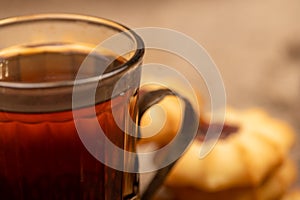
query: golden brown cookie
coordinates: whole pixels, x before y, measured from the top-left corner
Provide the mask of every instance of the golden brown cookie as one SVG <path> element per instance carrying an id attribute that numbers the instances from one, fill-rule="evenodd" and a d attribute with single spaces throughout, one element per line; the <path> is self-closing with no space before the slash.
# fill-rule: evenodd
<path id="1" fill-rule="evenodd" d="M 188 150 L 176 164 L 174 168 L 171 172 L 166 181 L 166 185 L 173 187 L 192 187 L 196 189 L 213 192 L 238 187 L 256 187 L 262 183 L 279 165 L 281 165 L 293 143 L 294 138 L 294 134 L 292 130 L 286 123 L 272 118 L 264 112 L 260 110 L 254 109 L 243 111 L 238 111 L 231 109 L 226 113 L 226 123 L 239 127 L 236 133 L 231 135 L 224 139 L 218 141 L 211 152 L 204 159 L 199 159 L 200 150 L 205 144 L 200 141 L 195 141 Z"/>
<path id="2" fill-rule="evenodd" d="M 141 123 L 142 129 L 141 131 L 143 136 L 148 138 L 143 138 L 139 143 L 150 143 L 150 142 L 154 143 L 160 147 L 170 142 L 176 134 L 179 129 L 180 121 L 182 116 L 179 102 L 176 97 L 172 96 L 167 96 L 164 100 L 160 102 L 155 106 L 146 111 L 142 118 Z"/>
<path id="3" fill-rule="evenodd" d="M 296 190 L 289 191 L 286 195 L 285 193 L 284 197 L 280 200 L 300 200 L 300 190 L 298 189 Z"/>
<path id="4" fill-rule="evenodd" d="M 185 107 L 178 98 L 174 96 L 167 96 L 161 101 L 156 105 L 150 108 L 146 111 L 142 117 L 141 122 L 141 133 L 144 138 L 139 141 L 140 144 L 154 143 L 158 149 L 165 145 L 169 143 L 177 133 L 179 129 L 183 114 L 181 109 Z M 154 90 L 161 89 L 161 87 L 157 86 L 149 85 L 151 86 L 144 86 L 141 93 Z M 200 110 L 195 112 L 199 113 L 202 109 L 203 105 L 203 100 L 199 94 L 196 94 L 197 102 Z"/>
<path id="5" fill-rule="evenodd" d="M 277 200 L 281 199 L 282 195 L 286 192 L 295 179 L 296 177 L 296 169 L 294 164 L 291 160 L 287 160 L 274 171 L 259 185 L 255 187 L 240 187 L 223 190 L 215 192 L 212 192 L 200 190 L 191 186 L 180 187 L 174 186 L 167 186 L 167 188 L 156 197 L 156 200 L 183 200 L 187 199 L 216 200 Z M 289 200 L 288 198 L 283 200 Z"/>

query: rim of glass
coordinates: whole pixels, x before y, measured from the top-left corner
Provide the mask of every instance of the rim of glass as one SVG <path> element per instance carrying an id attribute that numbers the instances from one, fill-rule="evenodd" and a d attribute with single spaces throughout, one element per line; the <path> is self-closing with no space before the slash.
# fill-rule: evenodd
<path id="1" fill-rule="evenodd" d="M 131 66 L 135 66 L 142 58 L 144 54 L 144 43 L 140 36 L 128 27 L 121 24 L 112 20 L 100 17 L 91 16 L 87 15 L 74 14 L 64 13 L 48 13 L 46 14 L 38 14 L 18 16 L 0 19 L 0 29 L 6 26 L 39 21 L 58 21 L 83 22 L 95 25 L 105 26 L 118 31 L 119 32 L 123 32 L 130 37 L 136 46 L 133 54 L 130 59 L 129 59 L 118 67 L 117 69 L 110 72 L 106 73 L 101 76 L 93 76 L 86 78 L 74 80 L 56 81 L 45 82 L 39 83 L 23 83 L 3 81 L 0 80 L 0 87 L 12 88 L 21 89 L 39 89 L 43 88 L 64 87 L 85 84 L 97 82 L 104 79 L 108 78 L 123 72 L 131 68 Z"/>

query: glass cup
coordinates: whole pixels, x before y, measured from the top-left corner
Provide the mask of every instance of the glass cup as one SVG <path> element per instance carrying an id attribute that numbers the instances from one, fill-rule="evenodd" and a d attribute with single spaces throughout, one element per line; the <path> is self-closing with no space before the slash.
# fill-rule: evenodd
<path id="1" fill-rule="evenodd" d="M 139 96 L 141 65 L 144 53 L 144 47 L 141 38 L 132 31 L 124 26 L 108 20 L 93 17 L 68 14 L 42 14 L 4 19 L 0 21 L 0 199 L 47 200 L 45 199 L 57 200 L 140 199 L 138 173 L 116 169 L 106 164 L 106 160 L 110 162 L 116 162 L 126 168 L 134 167 L 138 168 L 138 157 L 130 157 L 118 154 L 108 149 L 105 141 L 96 137 L 99 124 L 105 136 L 116 146 L 126 152 L 136 152 L 139 119 L 144 111 L 168 95 L 175 95 L 170 90 L 164 89 L 154 91 Z M 126 32 L 118 45 L 130 49 L 126 54 L 118 55 L 110 49 L 98 48 L 97 45 L 116 34 L 121 32 Z M 158 179 L 153 181 L 144 195 L 144 199 L 150 198 L 151 194 L 158 188 L 172 165 L 157 172 Z M 187 121 L 194 120 L 194 114 L 192 107 L 187 100 L 183 99 L 186 104 L 185 109 L 185 117 L 182 127 L 183 131 L 189 128 Z M 87 149 L 78 132 L 79 128 L 82 134 L 97 139 L 98 145 Z M 85 99 L 94 91 L 94 103 Z M 74 104 L 74 89 L 76 85 L 77 99 Z M 103 158 L 105 162 L 100 162 L 95 154 Z M 83 63 L 86 67 L 77 74 Z"/>

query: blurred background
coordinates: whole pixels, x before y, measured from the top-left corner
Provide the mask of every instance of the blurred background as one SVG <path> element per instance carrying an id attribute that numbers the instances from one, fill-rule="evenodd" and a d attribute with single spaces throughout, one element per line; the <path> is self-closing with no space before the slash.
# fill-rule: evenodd
<path id="1" fill-rule="evenodd" d="M 254 0 L 250 1 L 228 0 L 223 1 L 215 0 L 155 0 L 151 1 L 131 0 L 113 0 L 107 1 L 99 0 L 0 0 L 0 18 L 18 15 L 48 12 L 61 12 L 86 14 L 108 18 L 119 22 L 133 28 L 138 28 L 150 26 L 168 28 L 181 32 L 193 38 L 206 49 L 218 67 L 225 83 L 228 105 L 241 108 L 254 107 L 262 107 L 278 117 L 288 120 L 300 131 L 300 26 L 299 22 L 300 16 L 300 0 Z"/>
<path id="2" fill-rule="evenodd" d="M 87 14 L 112 19 L 133 28 L 153 26 L 173 29 L 181 32 L 193 38 L 206 49 L 218 67 L 225 83 L 228 104 L 237 108 L 262 107 L 274 116 L 287 120 L 300 133 L 300 22 L 300 0 L 254 0 L 250 1 L 232 0 L 185 0 L 154 0 L 150 1 L 134 0 L 111 0 L 107 1 L 101 0 L 0 0 L 1 18 L 17 15 L 50 12 L 61 12 Z"/>

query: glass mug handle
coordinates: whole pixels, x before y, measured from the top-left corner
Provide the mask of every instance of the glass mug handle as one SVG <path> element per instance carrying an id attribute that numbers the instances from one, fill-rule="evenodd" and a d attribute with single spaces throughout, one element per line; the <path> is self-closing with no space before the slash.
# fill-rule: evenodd
<path id="1" fill-rule="evenodd" d="M 195 131 L 198 127 L 198 120 L 197 115 L 191 104 L 187 99 L 180 95 L 168 89 L 159 89 L 154 91 L 150 91 L 143 94 L 140 94 L 138 102 L 138 107 L 140 115 L 139 116 L 138 122 L 139 126 L 143 115 L 149 108 L 163 100 L 167 96 L 171 95 L 176 96 L 184 102 L 185 108 L 183 116 L 183 121 L 175 140 L 173 144 L 174 144 L 172 148 L 170 148 L 164 158 L 165 159 L 175 159 L 169 157 L 173 155 L 171 154 L 181 155 L 183 152 L 193 139 L 195 135 Z M 148 186 L 145 190 L 141 196 L 141 200 L 150 200 L 158 189 L 163 183 L 168 174 L 173 167 L 177 161 L 173 161 L 173 162 L 165 167 L 158 170 Z M 140 135 L 140 129 L 139 132 Z"/>

